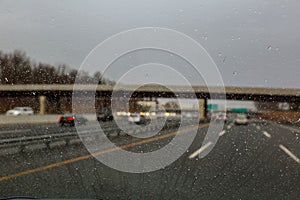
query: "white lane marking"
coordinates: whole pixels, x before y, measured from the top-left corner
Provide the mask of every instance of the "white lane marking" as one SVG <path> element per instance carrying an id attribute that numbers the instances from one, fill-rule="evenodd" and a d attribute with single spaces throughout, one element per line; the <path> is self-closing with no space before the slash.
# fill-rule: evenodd
<path id="1" fill-rule="evenodd" d="M 220 136 L 222 136 L 227 132 L 224 130 L 220 132 L 219 135 Z"/>
<path id="2" fill-rule="evenodd" d="M 267 133 L 269 132 L 263 131 L 263 133 L 266 137 L 271 138 L 271 134 Z"/>
<path id="3" fill-rule="evenodd" d="M 32 130 L 30 129 L 19 129 L 15 130 L 8 130 L 0 131 L 0 134 L 7 133 L 16 133 L 25 132 L 29 132 Z"/>
<path id="4" fill-rule="evenodd" d="M 288 149 L 283 145 L 281 144 L 279 145 L 280 149 L 281 149 L 289 156 L 295 161 L 300 164 L 300 159 Z"/>
<path id="5" fill-rule="evenodd" d="M 209 142 L 207 143 L 199 149 L 193 153 L 189 156 L 189 159 L 193 159 L 194 158 L 198 155 L 200 154 L 213 143 L 211 142 Z"/>

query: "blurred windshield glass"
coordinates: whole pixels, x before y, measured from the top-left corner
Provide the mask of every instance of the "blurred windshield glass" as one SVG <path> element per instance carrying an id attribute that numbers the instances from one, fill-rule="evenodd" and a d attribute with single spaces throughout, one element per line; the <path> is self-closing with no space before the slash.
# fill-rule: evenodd
<path id="1" fill-rule="evenodd" d="M 0 168 L 0 198 L 14 197 L 100 199 L 299 199 L 300 167 L 300 67 L 300 16 L 299 11 L 300 3 L 296 1 L 256 0 L 205 1 L 201 0 L 181 1 L 174 0 L 156 1 L 142 0 L 122 1 L 92 0 L 85 1 L 33 0 L 22 1 L 10 0 L 0 0 L 0 158 L 2 164 Z"/>

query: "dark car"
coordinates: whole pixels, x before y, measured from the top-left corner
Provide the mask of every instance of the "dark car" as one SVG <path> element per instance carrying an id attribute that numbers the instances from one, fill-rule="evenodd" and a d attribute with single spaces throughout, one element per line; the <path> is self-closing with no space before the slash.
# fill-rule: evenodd
<path id="1" fill-rule="evenodd" d="M 103 108 L 99 110 L 97 116 L 97 120 L 100 121 L 104 121 L 102 122 L 107 121 L 112 121 L 114 118 L 112 114 L 112 112 L 110 108 Z"/>
<path id="2" fill-rule="evenodd" d="M 61 116 L 58 119 L 60 126 L 68 125 L 70 126 L 74 126 L 75 124 L 75 120 L 78 124 L 85 125 L 88 120 L 82 116 L 81 115 L 65 114 Z"/>

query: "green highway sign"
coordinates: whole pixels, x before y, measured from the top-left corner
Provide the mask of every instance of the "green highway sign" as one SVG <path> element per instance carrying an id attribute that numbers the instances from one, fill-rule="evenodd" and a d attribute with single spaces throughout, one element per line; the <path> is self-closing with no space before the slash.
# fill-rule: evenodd
<path id="1" fill-rule="evenodd" d="M 231 111 L 235 113 L 247 113 L 248 111 L 248 109 L 244 108 L 232 108 Z"/>
<path id="2" fill-rule="evenodd" d="M 210 110 L 217 110 L 218 108 L 218 104 L 207 104 L 207 109 Z"/>

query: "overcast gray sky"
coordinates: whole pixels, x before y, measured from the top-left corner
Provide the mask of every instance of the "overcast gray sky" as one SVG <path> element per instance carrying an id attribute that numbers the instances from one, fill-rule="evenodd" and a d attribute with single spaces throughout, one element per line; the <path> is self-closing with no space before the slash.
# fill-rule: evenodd
<path id="1" fill-rule="evenodd" d="M 98 0 L 70 0 L 66 1 L 58 0 L 29 0 L 25 1 L 7 0 L 0 0 L 0 50 L 9 51 L 16 49 L 24 50 L 30 57 L 37 61 L 47 62 L 52 64 L 65 63 L 73 67 L 79 67 L 85 57 L 96 45 L 112 35 L 125 30 L 140 27 L 164 27 L 179 31 L 191 37 L 204 47 L 216 63 L 226 85 L 242 86 L 277 87 L 300 87 L 299 77 L 300 73 L 300 2 L 296 0 L 232 0 L 208 1 L 198 0 L 183 1 L 169 0 L 132 0 L 128 1 Z M 142 63 L 145 57 L 150 60 L 156 56 L 160 61 L 166 56 L 160 56 L 154 53 L 150 55 L 146 52 L 141 56 L 133 55 L 135 61 L 123 61 L 124 65 L 132 66 L 132 63 Z M 115 66 L 109 73 L 117 73 L 122 66 L 116 62 Z"/>

